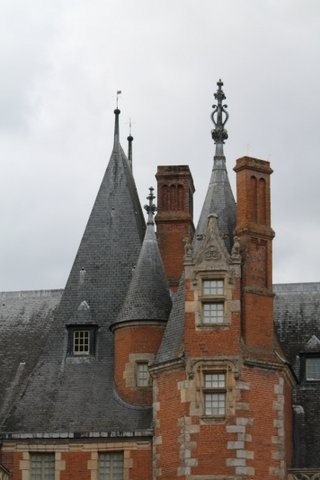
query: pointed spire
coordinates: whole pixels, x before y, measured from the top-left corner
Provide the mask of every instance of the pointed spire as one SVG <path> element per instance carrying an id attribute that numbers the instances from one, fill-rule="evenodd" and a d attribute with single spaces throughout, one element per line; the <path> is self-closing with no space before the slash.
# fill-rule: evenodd
<path id="1" fill-rule="evenodd" d="M 131 134 L 131 125 L 132 127 L 131 117 L 129 120 L 129 136 L 127 137 L 128 143 L 128 160 L 131 171 L 132 169 L 132 147 L 133 137 Z"/>
<path id="2" fill-rule="evenodd" d="M 209 215 L 214 214 L 218 216 L 218 222 L 221 234 L 225 241 L 226 247 L 230 253 L 233 242 L 233 234 L 236 221 L 235 217 L 236 213 L 235 200 L 231 188 L 226 167 L 226 161 L 223 149 L 223 145 L 228 136 L 225 126 L 230 114 L 226 111 L 227 105 L 221 104 L 226 97 L 222 89 L 223 83 L 220 79 L 217 83 L 218 89 L 214 96 L 217 102 L 211 115 L 215 128 L 211 132 L 211 134 L 216 146 L 214 158 L 214 163 L 207 193 L 202 209 L 196 231 L 195 239 L 200 236 L 206 231 Z M 197 250 L 197 243 L 195 240 L 194 247 Z"/>
<path id="3" fill-rule="evenodd" d="M 153 217 L 157 207 L 152 203 L 155 197 L 153 194 L 153 187 L 149 187 L 150 193 L 147 198 L 150 204 L 143 206 L 148 214 L 147 228 L 146 232 L 136 267 L 134 270 L 127 296 L 117 320 L 110 326 L 112 331 L 118 324 L 129 321 L 148 320 L 167 321 L 171 307 L 171 300 L 168 283 L 166 278 L 155 232 Z"/>
<path id="4" fill-rule="evenodd" d="M 144 206 L 144 209 L 147 211 L 148 215 L 147 225 L 154 225 L 154 217 L 155 213 L 157 210 L 157 208 L 155 204 L 153 204 L 153 199 L 154 201 L 155 197 L 153 194 L 154 188 L 152 187 L 149 188 L 150 194 L 146 197 L 148 201 L 149 199 L 149 204 Z"/>
<path id="5" fill-rule="evenodd" d="M 114 146 L 118 144 L 120 140 L 119 133 L 119 116 L 121 112 L 120 111 L 118 107 L 119 97 L 119 95 L 123 92 L 120 90 L 118 90 L 116 94 L 116 109 L 114 110 L 115 118 L 114 137 Z"/>
<path id="6" fill-rule="evenodd" d="M 227 105 L 223 105 L 222 103 L 226 98 L 226 97 L 222 89 L 223 83 L 220 79 L 217 83 L 218 89 L 214 96 L 217 101 L 217 105 L 213 105 L 214 110 L 211 115 L 211 118 L 215 128 L 211 131 L 212 137 L 216 145 L 216 151 L 215 156 L 224 156 L 223 145 L 228 137 L 227 130 L 224 128 L 229 116 L 228 112 L 226 111 Z M 224 115 L 226 117 L 223 119 Z"/>

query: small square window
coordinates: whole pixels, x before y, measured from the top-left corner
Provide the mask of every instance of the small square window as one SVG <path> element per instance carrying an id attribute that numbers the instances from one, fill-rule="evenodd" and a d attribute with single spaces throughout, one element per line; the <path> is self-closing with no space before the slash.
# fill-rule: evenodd
<path id="1" fill-rule="evenodd" d="M 216 302 L 214 303 L 203 303 L 203 322 L 208 324 L 215 323 L 223 323 L 224 321 L 224 303 L 222 302 Z"/>
<path id="2" fill-rule="evenodd" d="M 214 280 L 204 280 L 203 283 L 203 295 L 224 295 L 224 281 L 220 279 L 218 280 L 212 279 Z"/>
<path id="3" fill-rule="evenodd" d="M 136 373 L 137 387 L 145 387 L 149 386 L 150 382 L 150 376 L 148 368 L 148 363 L 146 362 L 139 362 L 138 364 L 137 362 Z"/>
<path id="4" fill-rule="evenodd" d="M 224 416 L 225 414 L 225 402 L 226 398 L 225 393 L 206 393 L 204 394 L 205 402 L 205 415 L 208 416 Z"/>
<path id="5" fill-rule="evenodd" d="M 89 355 L 90 353 L 90 331 L 88 330 L 74 330 L 73 335 L 73 354 L 76 355 Z"/>
<path id="6" fill-rule="evenodd" d="M 309 381 L 320 381 L 320 357 L 307 357 L 305 360 L 305 372 L 306 380 Z"/>
<path id="7" fill-rule="evenodd" d="M 216 416 L 218 417 L 225 416 L 226 412 L 226 375 L 223 371 L 218 373 L 208 373 L 204 374 L 204 388 L 203 392 L 204 396 L 204 412 L 205 416 Z"/>

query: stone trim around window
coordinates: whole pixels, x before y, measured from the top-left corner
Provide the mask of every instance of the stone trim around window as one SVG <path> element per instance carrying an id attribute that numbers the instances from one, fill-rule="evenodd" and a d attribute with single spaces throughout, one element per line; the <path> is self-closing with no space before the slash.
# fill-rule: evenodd
<path id="1" fill-rule="evenodd" d="M 193 366 L 192 370 L 189 374 L 190 382 L 189 387 L 195 393 L 191 393 L 190 414 L 199 416 L 204 423 L 219 423 L 224 422 L 230 416 L 234 415 L 235 411 L 235 406 L 236 366 L 230 360 L 222 361 L 199 361 Z"/>
<path id="2" fill-rule="evenodd" d="M 198 296 L 200 304 L 199 319 L 197 326 L 200 327 L 214 327 L 225 326 L 230 323 L 230 316 L 228 310 L 228 302 L 227 277 L 224 275 L 205 273 L 207 274 L 201 274 L 198 283 Z"/>

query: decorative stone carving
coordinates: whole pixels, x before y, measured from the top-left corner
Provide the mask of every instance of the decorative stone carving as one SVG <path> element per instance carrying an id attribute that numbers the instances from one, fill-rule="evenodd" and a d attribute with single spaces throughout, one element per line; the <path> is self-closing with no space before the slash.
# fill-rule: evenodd
<path id="1" fill-rule="evenodd" d="M 197 236 L 197 240 L 201 242 L 201 246 L 194 261 L 197 266 L 202 269 L 226 270 L 230 262 L 230 256 L 224 244 L 218 224 L 218 216 L 212 213 L 208 217 L 208 222 L 206 231 L 202 234 Z"/>
<path id="2" fill-rule="evenodd" d="M 211 244 L 206 250 L 204 254 L 205 259 L 208 260 L 218 260 L 221 258 L 221 254 L 218 249 L 214 244 Z"/>
<path id="3" fill-rule="evenodd" d="M 232 248 L 231 255 L 233 259 L 239 259 L 240 257 L 240 246 L 239 239 L 236 235 L 234 238 L 234 243 Z"/>
<path id="4" fill-rule="evenodd" d="M 193 250 L 192 244 L 190 240 L 190 237 L 188 237 L 184 239 L 185 258 L 185 261 L 190 261 L 192 260 Z"/>

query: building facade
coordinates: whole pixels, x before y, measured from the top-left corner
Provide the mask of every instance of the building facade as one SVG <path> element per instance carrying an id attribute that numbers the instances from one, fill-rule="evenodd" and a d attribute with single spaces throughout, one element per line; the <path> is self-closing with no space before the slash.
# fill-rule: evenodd
<path id="1" fill-rule="evenodd" d="M 237 177 L 237 203 L 230 186 L 223 147 L 228 136 L 224 125 L 228 119 L 221 82 L 219 80 L 212 115 L 215 152 L 208 190 L 196 228 L 193 223 L 193 179 L 187 165 L 159 165 L 157 173 L 157 211 L 152 187 L 147 198 L 145 222 L 132 173 L 132 139 L 130 135 L 128 157 L 120 145 L 119 112 L 116 108 L 113 151 L 64 290 L 31 292 L 1 292 L 0 333 L 1 388 L 0 395 L 1 447 L 0 476 L 16 480 L 249 480 L 319 479 L 320 463 L 317 456 L 320 446 L 318 411 L 320 390 L 320 337 L 318 317 L 320 301 L 320 284 L 272 285 L 272 244 L 274 233 L 271 226 L 270 187 L 271 168 L 269 162 L 249 157 L 238 158 L 234 169 Z"/>

